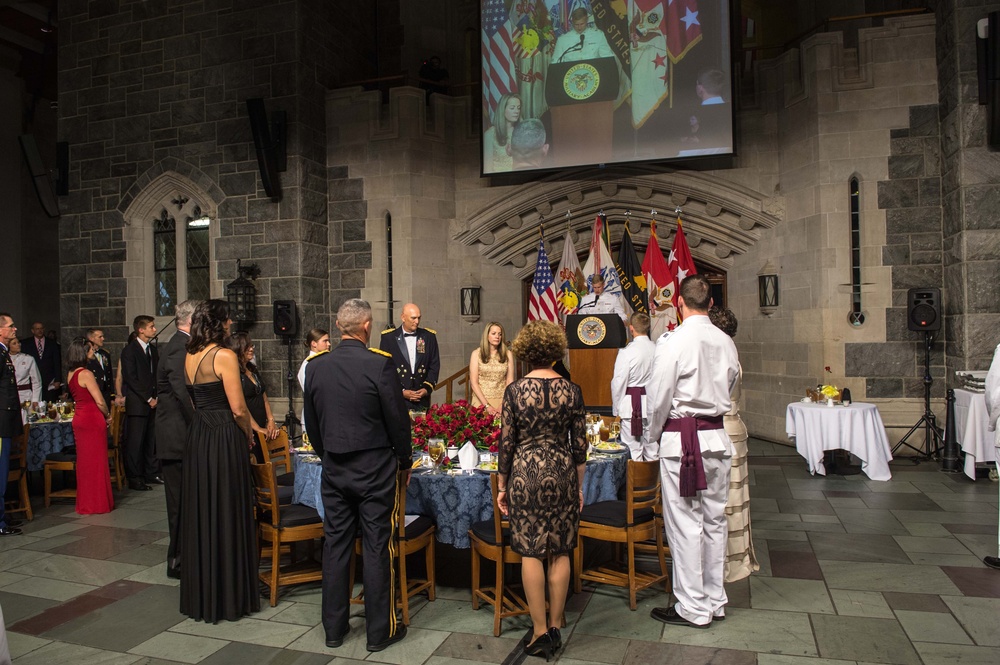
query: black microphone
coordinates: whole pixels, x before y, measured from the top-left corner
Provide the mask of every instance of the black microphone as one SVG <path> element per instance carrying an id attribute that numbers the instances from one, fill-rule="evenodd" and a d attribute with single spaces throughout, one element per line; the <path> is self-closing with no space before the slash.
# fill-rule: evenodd
<path id="1" fill-rule="evenodd" d="M 585 35 L 580 33 L 580 39 L 579 43 L 570 47 L 566 49 L 560 57 L 558 61 L 561 62 L 566 55 L 571 52 L 578 50 L 582 50 L 584 46 Z"/>

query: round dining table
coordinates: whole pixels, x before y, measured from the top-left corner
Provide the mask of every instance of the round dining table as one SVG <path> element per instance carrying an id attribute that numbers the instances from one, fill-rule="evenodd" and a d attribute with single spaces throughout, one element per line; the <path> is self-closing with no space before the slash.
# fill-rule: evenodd
<path id="1" fill-rule="evenodd" d="M 471 547 L 468 531 L 472 523 L 492 519 L 493 511 L 489 480 L 490 471 L 476 470 L 470 473 L 457 470 L 434 474 L 416 468 L 411 476 L 407 492 L 406 515 L 425 515 L 433 518 L 437 526 L 436 540 L 456 548 L 467 549 Z M 604 454 L 594 457 L 587 463 L 583 488 L 585 505 L 602 501 L 617 499 L 619 490 L 624 484 L 628 456 L 627 451 L 623 454 Z M 322 516 L 324 512 L 321 493 L 322 466 L 318 461 L 306 462 L 297 453 L 295 464 L 295 484 L 293 501 L 315 508 Z"/>
<path id="2" fill-rule="evenodd" d="M 27 453 L 27 471 L 42 471 L 47 454 L 59 452 L 65 448 L 75 444 L 72 426 L 72 422 L 37 422 L 31 423 Z"/>

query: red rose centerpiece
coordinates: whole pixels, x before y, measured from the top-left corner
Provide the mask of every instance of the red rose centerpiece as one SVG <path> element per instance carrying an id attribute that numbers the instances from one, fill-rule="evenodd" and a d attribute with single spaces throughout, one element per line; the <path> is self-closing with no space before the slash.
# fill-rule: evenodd
<path id="1" fill-rule="evenodd" d="M 460 448 L 467 441 L 471 441 L 479 450 L 497 452 L 500 435 L 499 417 L 495 417 L 488 412 L 485 406 L 471 406 L 465 399 L 452 403 L 431 405 L 425 415 L 418 416 L 414 419 L 412 429 L 412 445 L 415 452 L 426 452 L 429 439 L 443 439 L 446 443 Z"/>

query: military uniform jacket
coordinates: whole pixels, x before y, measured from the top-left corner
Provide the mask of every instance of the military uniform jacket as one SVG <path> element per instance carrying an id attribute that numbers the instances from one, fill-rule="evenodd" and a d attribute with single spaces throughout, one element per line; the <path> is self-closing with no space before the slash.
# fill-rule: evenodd
<path id="1" fill-rule="evenodd" d="M 19 435 L 23 430 L 19 396 L 15 374 L 15 369 L 8 349 L 0 343 L 0 437 L 7 438 Z"/>
<path id="2" fill-rule="evenodd" d="M 103 349 L 97 349 L 93 360 L 88 361 L 87 367 L 94 375 L 100 391 L 105 398 L 107 404 L 110 408 L 109 396 L 114 393 L 114 369 L 111 363 L 111 358 L 109 353 Z"/>
<path id="3" fill-rule="evenodd" d="M 158 402 L 155 410 L 156 452 L 158 458 L 162 460 L 182 460 L 187 437 L 187 431 L 194 414 L 194 408 L 187 388 L 184 367 L 187 352 L 186 345 L 191 336 L 182 331 L 177 331 L 165 345 L 157 367 L 156 384 L 156 391 Z"/>
<path id="4" fill-rule="evenodd" d="M 382 331 L 380 342 L 380 349 L 390 354 L 398 374 L 399 381 L 403 389 L 410 390 L 426 389 L 428 398 L 437 384 L 440 367 L 439 351 L 435 331 L 418 327 L 416 331 L 416 349 L 414 369 L 411 369 L 407 347 L 404 337 L 404 329 L 400 328 L 388 328 Z"/>
<path id="5" fill-rule="evenodd" d="M 402 467 L 409 468 L 411 464 L 411 434 L 407 404 L 400 389 L 393 360 L 383 352 L 365 347 L 358 339 L 344 339 L 331 351 L 318 354 L 309 361 L 306 370 L 306 388 L 304 392 L 304 416 L 309 425 L 309 439 L 315 449 L 340 454 L 387 447 L 392 448 Z"/>

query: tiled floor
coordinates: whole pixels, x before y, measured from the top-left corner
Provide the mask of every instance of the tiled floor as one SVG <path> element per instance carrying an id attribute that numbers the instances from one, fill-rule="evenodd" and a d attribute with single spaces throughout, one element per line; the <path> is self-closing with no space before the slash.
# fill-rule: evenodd
<path id="1" fill-rule="evenodd" d="M 751 441 L 752 515 L 761 572 L 730 587 L 727 620 L 704 631 L 665 626 L 649 618 L 650 608 L 667 603 L 662 590 L 642 593 L 638 611 L 630 612 L 622 592 L 600 586 L 571 598 L 560 663 L 764 665 L 841 665 L 858 663 L 995 665 L 1000 662 L 1000 572 L 983 567 L 981 556 L 997 553 L 997 484 L 939 472 L 936 464 L 893 463 L 893 480 L 883 483 L 858 476 L 810 477 L 792 448 Z M 80 518 L 68 503 L 40 511 L 21 537 L 0 538 L 0 601 L 6 618 L 12 655 L 17 665 L 164 663 L 345 665 L 356 661 L 438 665 L 503 662 L 528 626 L 525 620 L 505 620 L 503 637 L 493 638 L 490 609 L 472 611 L 467 589 L 440 585 L 436 602 L 417 601 L 406 640 L 376 655 L 365 652 L 363 630 L 354 630 L 339 650 L 326 649 L 319 623 L 319 591 L 315 585 L 284 594 L 280 603 L 240 622 L 211 625 L 189 621 L 178 613 L 178 584 L 165 576 L 165 519 L 162 490 L 118 495 L 114 513 Z"/>

